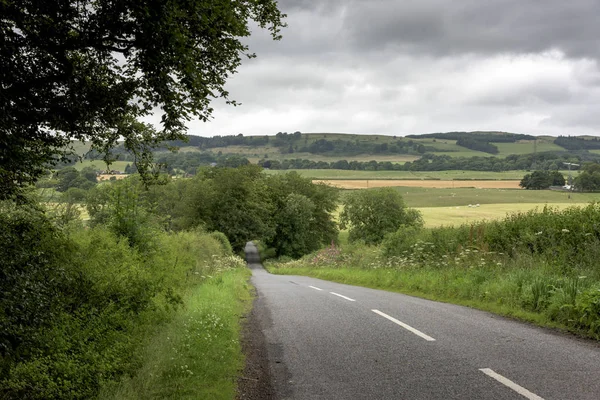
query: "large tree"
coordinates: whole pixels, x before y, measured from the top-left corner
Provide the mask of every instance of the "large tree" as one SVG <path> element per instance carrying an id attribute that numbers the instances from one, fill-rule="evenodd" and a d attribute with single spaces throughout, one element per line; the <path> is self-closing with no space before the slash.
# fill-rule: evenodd
<path id="1" fill-rule="evenodd" d="M 249 35 L 252 21 L 262 28 L 268 29 L 274 39 L 279 39 L 280 30 L 285 24 L 274 0 L 0 0 L 0 198 L 12 197 L 23 186 L 36 180 L 48 166 L 65 155 L 72 140 L 90 141 L 96 149 L 106 154 L 119 139 L 138 156 L 137 166 L 143 173 L 150 163 L 149 146 L 165 140 L 182 139 L 186 122 L 192 118 L 207 120 L 211 114 L 210 100 L 220 97 L 234 104 L 224 87 L 227 78 L 235 72 L 244 56 L 253 56 L 241 39 Z M 139 122 L 140 118 L 155 112 L 162 113 L 161 125 L 158 129 Z"/>

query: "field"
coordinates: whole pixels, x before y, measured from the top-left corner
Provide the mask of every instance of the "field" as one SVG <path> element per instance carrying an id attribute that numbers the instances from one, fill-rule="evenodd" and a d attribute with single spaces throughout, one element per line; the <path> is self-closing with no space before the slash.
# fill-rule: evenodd
<path id="1" fill-rule="evenodd" d="M 88 166 L 92 166 L 94 169 L 101 170 L 106 170 L 106 164 L 101 160 L 85 160 L 81 162 L 77 162 L 74 166 L 78 171 Z M 111 164 L 110 169 L 124 172 L 125 168 L 128 164 L 132 164 L 132 162 L 124 161 L 115 161 Z"/>
<path id="2" fill-rule="evenodd" d="M 416 207 L 421 212 L 425 222 L 425 227 L 432 227 L 456 225 L 484 220 L 495 220 L 504 218 L 508 214 L 518 212 L 525 212 L 536 208 L 540 210 L 546 205 L 560 209 L 576 206 L 584 206 L 588 203 L 554 203 L 550 204 L 544 203 L 507 203 L 503 204 L 485 204 L 478 207 L 461 206 L 451 207 Z"/>
<path id="3" fill-rule="evenodd" d="M 447 171 L 360 171 L 348 170 L 326 169 L 309 169 L 291 170 L 264 170 L 268 174 L 283 174 L 293 171 L 305 177 L 309 177 L 314 179 L 331 180 L 349 179 L 354 180 L 384 180 L 386 179 L 407 180 L 438 179 L 439 180 L 520 180 L 530 171 L 506 171 L 502 172 L 480 171 L 449 170 Z M 566 178 L 568 171 L 561 171 Z"/>
<path id="4" fill-rule="evenodd" d="M 600 201 L 600 193 L 570 193 L 548 190 L 536 191 L 517 189 L 436 188 L 416 187 L 397 187 L 408 207 L 417 208 L 423 215 L 426 227 L 457 225 L 487 219 L 487 220 L 504 218 L 508 213 L 522 212 L 537 208 L 541 210 L 544 206 L 555 207 L 561 209 L 574 206 L 583 206 L 591 202 Z M 346 191 L 341 192 L 342 199 Z"/>

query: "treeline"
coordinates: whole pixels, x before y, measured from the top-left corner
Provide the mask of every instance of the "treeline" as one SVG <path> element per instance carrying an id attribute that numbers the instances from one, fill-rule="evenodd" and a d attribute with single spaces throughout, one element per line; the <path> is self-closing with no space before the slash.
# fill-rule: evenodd
<path id="1" fill-rule="evenodd" d="M 204 137 L 187 135 L 188 141 L 168 141 L 167 144 L 174 147 L 196 147 L 202 149 L 208 149 L 220 147 L 235 146 L 264 146 L 270 143 L 270 138 L 268 135 L 260 136 L 245 136 L 241 134 L 235 135 Z"/>
<path id="2" fill-rule="evenodd" d="M 493 143 L 513 143 L 522 140 L 536 140 L 535 136 L 523 134 L 518 134 L 502 132 L 493 132 L 477 131 L 475 132 L 455 132 L 435 133 L 416 135 L 407 135 L 406 138 L 420 139 L 429 138 L 453 140 L 467 139 Z"/>
<path id="3" fill-rule="evenodd" d="M 595 192 L 600 191 L 600 164 L 596 163 L 585 163 L 582 169 L 582 172 L 575 177 L 573 182 L 575 190 L 580 191 L 591 192 Z"/>
<path id="4" fill-rule="evenodd" d="M 560 136 L 554 140 L 554 144 L 562 147 L 568 150 L 574 151 L 579 150 L 595 150 L 600 149 L 600 141 L 597 137 L 586 139 L 578 137 L 564 136 Z"/>
<path id="5" fill-rule="evenodd" d="M 456 170 L 485 171 L 493 171 L 497 172 L 515 170 L 526 170 L 535 165 L 535 169 L 548 170 L 557 170 L 565 168 L 565 162 L 579 163 L 585 161 L 600 161 L 600 155 L 590 154 L 584 154 L 576 155 L 564 153 L 545 152 L 536 154 L 510 155 L 505 158 L 487 157 L 452 157 L 445 155 L 424 154 L 420 159 L 402 164 L 387 161 L 379 162 L 374 160 L 365 162 L 341 160 L 332 162 L 310 160 L 306 159 L 261 160 L 257 163 L 265 168 L 278 170 L 297 169 L 328 169 L 378 171 L 433 171 Z"/>
<path id="6" fill-rule="evenodd" d="M 566 182 L 564 176 L 558 171 L 548 171 L 538 170 L 524 176 L 520 182 L 519 186 L 525 189 L 538 190 L 548 189 L 552 186 L 563 186 Z"/>
<path id="7" fill-rule="evenodd" d="M 499 152 L 498 147 L 486 141 L 480 140 L 476 140 L 472 138 L 459 138 L 456 142 L 457 145 L 473 150 L 484 152 L 491 154 L 498 154 Z"/>
<path id="8" fill-rule="evenodd" d="M 491 143 L 513 143 L 519 140 L 534 140 L 537 138 L 530 135 L 506 133 L 502 132 L 448 132 L 446 133 L 436 133 L 420 135 L 408 135 L 407 137 L 418 139 L 427 138 L 455 140 L 457 145 L 473 150 L 485 152 L 491 154 L 498 154 L 499 152 L 498 147 Z"/>

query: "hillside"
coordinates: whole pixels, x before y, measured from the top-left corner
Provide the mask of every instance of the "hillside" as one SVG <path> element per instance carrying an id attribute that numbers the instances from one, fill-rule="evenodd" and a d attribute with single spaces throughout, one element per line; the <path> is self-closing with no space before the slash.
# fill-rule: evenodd
<path id="1" fill-rule="evenodd" d="M 279 133 L 273 136 L 218 136 L 211 138 L 191 136 L 188 143 L 172 142 L 171 144 L 180 147 L 182 151 L 210 151 L 214 153 L 235 154 L 248 158 L 252 162 L 267 158 L 274 160 L 297 158 L 319 161 L 335 161 L 341 159 L 364 161 L 372 160 L 398 162 L 414 161 L 426 153 L 456 157 L 488 157 L 492 155 L 499 158 L 503 158 L 512 154 L 532 154 L 537 146 L 537 152 L 556 151 L 566 151 L 563 147 L 554 144 L 555 137 L 523 135 L 509 133 L 471 132 L 459 132 L 464 137 L 479 138 L 474 141 L 488 142 L 492 136 L 492 144 L 499 150 L 494 154 L 461 145 L 461 138 L 452 133 L 413 135 L 408 136 L 366 135 L 335 133 Z"/>
<path id="2" fill-rule="evenodd" d="M 408 136 L 366 135 L 335 133 L 290 133 L 282 132 L 269 136 L 246 136 L 242 135 L 205 137 L 189 135 L 187 142 L 178 141 L 170 142 L 155 150 L 155 160 L 173 174 L 194 174 L 199 166 L 214 164 L 236 166 L 248 163 L 259 164 L 268 169 L 322 169 L 380 171 L 437 171 L 454 170 L 477 171 L 502 171 L 564 168 L 567 162 L 582 164 L 588 161 L 600 161 L 600 143 L 596 137 L 562 137 L 536 136 L 499 132 L 450 132 Z M 127 165 L 134 162 L 134 158 L 120 147 L 113 151 L 115 169 L 123 171 Z M 97 160 L 99 155 L 89 152 L 83 164 L 97 166 L 90 160 Z M 180 148 L 176 154 L 169 151 L 168 147 Z M 73 145 L 77 149 L 87 150 L 85 146 Z"/>

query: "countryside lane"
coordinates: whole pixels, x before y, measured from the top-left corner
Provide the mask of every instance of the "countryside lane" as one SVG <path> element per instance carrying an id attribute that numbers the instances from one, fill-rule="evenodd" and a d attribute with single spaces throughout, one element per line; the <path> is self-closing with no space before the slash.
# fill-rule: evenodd
<path id="1" fill-rule="evenodd" d="M 464 307 L 430 301 L 394 293 L 340 284 L 306 277 L 271 275 L 261 267 L 254 244 L 246 245 L 247 258 L 253 273 L 252 281 L 257 290 L 256 313 L 265 337 L 272 381 L 277 399 L 537 399 L 556 400 L 600 399 L 600 346 L 592 341 L 580 340 Z"/>

